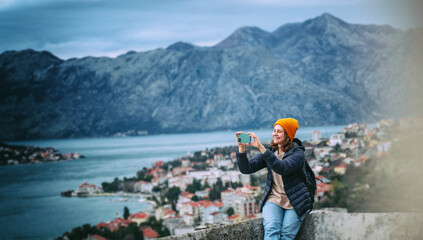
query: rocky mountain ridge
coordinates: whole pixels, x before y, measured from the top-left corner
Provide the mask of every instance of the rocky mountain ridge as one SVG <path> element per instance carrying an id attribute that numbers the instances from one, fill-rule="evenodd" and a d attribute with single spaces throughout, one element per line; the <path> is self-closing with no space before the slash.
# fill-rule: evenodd
<path id="1" fill-rule="evenodd" d="M 416 104 L 401 101 L 403 96 L 417 94 L 415 84 L 421 86 L 421 80 L 415 72 L 419 72 L 423 50 L 421 28 L 404 31 L 385 26 L 349 24 L 329 14 L 324 15 L 299 23 L 286 24 L 272 32 L 267 32 L 256 27 L 242 27 L 213 47 L 200 47 L 188 43 L 178 42 L 167 47 L 144 52 L 131 51 L 115 58 L 99 57 L 88 57 L 63 61 L 50 53 L 30 50 L 20 51 L 6 51 L 0 55 L 0 135 L 2 140 L 111 136 L 123 133 L 168 133 L 272 127 L 275 120 L 282 117 L 294 117 L 300 120 L 300 125 L 329 125 L 372 121 L 397 114 L 410 115 Z"/>

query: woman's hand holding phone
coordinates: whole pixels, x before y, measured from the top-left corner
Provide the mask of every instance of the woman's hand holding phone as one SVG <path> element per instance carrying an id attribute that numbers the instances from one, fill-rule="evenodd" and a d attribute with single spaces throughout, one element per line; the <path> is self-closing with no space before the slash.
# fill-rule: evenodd
<path id="1" fill-rule="evenodd" d="M 252 146 L 258 148 L 262 153 L 263 154 L 266 150 L 266 149 L 261 143 L 259 139 L 255 133 L 248 132 L 248 134 L 251 138 L 255 139 L 250 143 L 246 143 L 246 144 L 240 142 L 239 139 L 239 134 L 244 134 L 244 132 L 236 132 L 236 141 L 239 147 L 239 151 L 240 153 L 244 153 L 245 151 L 245 145 Z"/>
<path id="2" fill-rule="evenodd" d="M 238 141 L 238 135 L 242 133 L 245 133 L 243 132 L 236 132 L 236 142 L 239 147 L 239 151 L 240 153 L 244 153 L 245 151 L 245 144 Z"/>
<path id="3" fill-rule="evenodd" d="M 250 143 L 246 145 L 252 146 L 257 148 L 261 151 L 262 155 L 266 150 L 266 149 L 261 143 L 259 139 L 255 133 L 248 132 L 248 134 L 255 140 L 251 143 Z"/>

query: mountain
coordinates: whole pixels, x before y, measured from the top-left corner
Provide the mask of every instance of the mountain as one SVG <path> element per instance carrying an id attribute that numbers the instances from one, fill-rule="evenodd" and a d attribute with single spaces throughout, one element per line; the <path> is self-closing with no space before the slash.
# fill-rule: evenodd
<path id="1" fill-rule="evenodd" d="M 242 27 L 213 47 L 201 47 L 180 41 L 167 47 L 144 52 L 128 52 L 115 58 L 99 57 L 88 57 L 63 61 L 50 53 L 30 50 L 4 52 L 0 56 L 0 140 L 11 140 L 111 136 L 122 133 L 135 134 L 148 132 L 152 134 L 220 130 L 246 129 L 272 127 L 275 120 L 282 117 L 296 117 L 302 126 L 344 124 L 352 122 L 370 122 L 383 117 L 411 115 L 420 103 L 412 100 L 414 95 L 419 96 L 422 83 L 420 77 L 423 56 L 422 29 L 399 30 L 388 26 L 349 24 L 329 14 L 324 15 L 299 23 L 285 24 L 271 33 L 256 27 Z M 409 101 L 402 101 L 404 95 Z"/>

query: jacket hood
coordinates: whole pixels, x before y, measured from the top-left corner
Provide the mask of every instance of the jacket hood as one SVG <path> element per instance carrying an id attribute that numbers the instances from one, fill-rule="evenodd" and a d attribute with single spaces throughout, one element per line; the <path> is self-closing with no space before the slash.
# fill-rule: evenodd
<path id="1" fill-rule="evenodd" d="M 294 138 L 292 142 L 293 142 L 295 146 L 300 148 L 301 150 L 305 151 L 305 148 L 302 142 L 302 141 L 297 138 Z"/>

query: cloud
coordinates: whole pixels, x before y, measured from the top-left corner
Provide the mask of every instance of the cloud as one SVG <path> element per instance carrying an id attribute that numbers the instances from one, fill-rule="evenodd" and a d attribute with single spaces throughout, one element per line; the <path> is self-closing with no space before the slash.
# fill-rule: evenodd
<path id="1" fill-rule="evenodd" d="M 103 55 L 112 56 L 131 50 L 138 51 L 166 47 L 178 41 L 183 41 L 202 46 L 210 46 L 224 39 L 239 27 L 246 26 L 257 26 L 267 31 L 272 31 L 287 22 L 300 22 L 320 15 L 326 11 L 351 23 L 396 24 L 399 20 L 393 21 L 389 14 L 383 15 L 382 0 L 369 0 L 373 5 L 369 4 L 363 0 L 300 0 L 296 1 L 286 0 L 216 0 L 212 1 L 182 0 L 164 0 L 160 1 L 150 0 L 132 0 L 114 1 L 90 0 L 0 0 L 0 35 L 3 39 L 0 43 L 0 52 L 6 50 L 19 50 L 29 48 L 49 51 L 63 58 L 87 56 L 88 55 L 99 56 Z M 402 20 L 405 25 L 412 21 Z M 385 0 L 391 2 L 395 0 Z"/>

